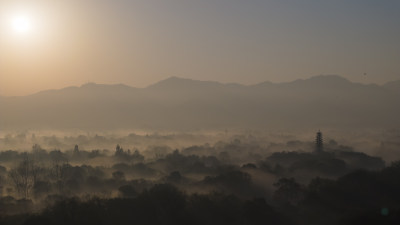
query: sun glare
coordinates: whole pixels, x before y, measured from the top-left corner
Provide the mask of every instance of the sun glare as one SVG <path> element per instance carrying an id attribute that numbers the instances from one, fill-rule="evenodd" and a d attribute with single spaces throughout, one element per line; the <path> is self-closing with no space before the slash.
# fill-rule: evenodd
<path id="1" fill-rule="evenodd" d="M 16 15 L 18 16 L 14 16 L 11 21 L 11 26 L 14 31 L 20 33 L 27 33 L 32 30 L 32 21 L 30 17 L 26 15 Z"/>

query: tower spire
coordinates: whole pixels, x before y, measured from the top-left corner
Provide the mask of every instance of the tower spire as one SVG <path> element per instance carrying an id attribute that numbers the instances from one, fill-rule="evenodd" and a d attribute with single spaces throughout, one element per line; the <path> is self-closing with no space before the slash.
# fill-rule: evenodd
<path id="1" fill-rule="evenodd" d="M 316 137 L 315 144 L 316 142 L 316 147 L 315 151 L 318 152 L 322 152 L 323 150 L 323 141 L 322 132 L 320 130 L 316 133 Z"/>

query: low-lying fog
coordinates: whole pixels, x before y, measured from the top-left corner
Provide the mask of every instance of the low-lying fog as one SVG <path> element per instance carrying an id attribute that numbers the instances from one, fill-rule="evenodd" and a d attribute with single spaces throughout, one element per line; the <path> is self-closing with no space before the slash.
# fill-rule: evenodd
<path id="1" fill-rule="evenodd" d="M 315 200 L 316 189 L 321 196 L 331 196 L 331 188 L 340 188 L 333 192 L 340 197 L 344 193 L 341 188 L 353 194 L 352 184 L 359 182 L 378 180 L 382 177 L 391 182 L 397 175 L 393 173 L 398 165 L 400 141 L 400 130 L 362 131 L 322 130 L 323 144 L 317 145 L 316 131 L 251 131 L 225 130 L 209 132 L 154 132 L 134 131 L 92 132 L 31 131 L 21 132 L 5 132 L 0 139 L 0 205 L 3 209 L 0 213 L 0 217 L 17 219 L 12 215 L 26 215 L 25 219 L 34 220 L 36 213 L 55 221 L 62 218 L 54 214 L 62 206 L 86 208 L 85 204 L 114 204 L 113 201 L 126 201 L 137 205 L 140 209 L 150 198 L 163 199 L 172 197 L 197 207 L 202 205 L 204 199 L 208 199 L 207 205 L 214 206 L 234 196 L 238 204 L 248 208 L 250 204 L 260 204 L 266 208 L 269 203 L 278 211 L 273 213 L 278 218 L 285 219 L 279 213 L 288 210 L 280 206 L 290 205 L 296 208 L 307 208 L 310 200 Z M 110 208 L 101 206 L 99 210 L 115 209 L 117 214 L 124 203 L 120 202 Z M 372 188 L 365 197 L 380 197 Z M 229 205 L 220 205 L 225 210 L 230 210 Z M 312 206 L 314 210 L 321 206 Z M 298 221 L 304 217 L 299 215 Z M 322 199 L 319 204 L 325 204 Z"/>
<path id="2" fill-rule="evenodd" d="M 88 151 L 99 150 L 108 154 L 114 154 L 115 148 L 117 144 L 121 145 L 124 149 L 137 150 L 150 157 L 155 149 L 165 149 L 165 153 L 169 153 L 176 149 L 183 150 L 186 148 L 197 146 L 217 147 L 225 144 L 240 143 L 240 147 L 245 147 L 242 151 L 250 154 L 256 149 L 258 153 L 265 157 L 269 155 L 273 152 L 282 151 L 293 151 L 310 152 L 314 151 L 315 134 L 316 130 L 298 131 L 247 131 L 229 130 L 207 131 L 188 132 L 144 131 L 128 131 L 124 130 L 116 131 L 92 131 L 88 132 L 84 131 L 56 131 L 24 131 L 0 132 L 0 151 L 13 150 L 20 152 L 30 151 L 33 145 L 39 145 L 44 149 L 49 151 L 54 150 L 59 150 L 63 152 L 73 150 L 75 145 L 79 145 L 79 149 Z M 387 162 L 394 161 L 400 159 L 400 130 L 393 129 L 371 130 L 364 130 L 360 131 L 350 130 L 328 130 L 322 130 L 325 144 L 335 146 L 335 149 L 342 149 L 361 152 L 374 156 L 382 157 Z M 211 153 L 208 151 L 199 151 L 194 154 L 206 155 Z"/>

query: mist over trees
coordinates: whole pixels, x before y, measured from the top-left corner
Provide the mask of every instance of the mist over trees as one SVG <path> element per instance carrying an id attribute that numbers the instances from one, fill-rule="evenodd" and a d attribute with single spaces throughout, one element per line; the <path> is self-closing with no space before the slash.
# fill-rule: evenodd
<path id="1" fill-rule="evenodd" d="M 398 222 L 398 204 L 400 200 L 396 190 L 400 187 L 396 180 L 400 173 L 398 160 L 388 164 L 381 158 L 361 152 L 326 137 L 321 144 L 314 140 L 315 134 L 310 136 L 308 141 L 285 135 L 280 136 L 284 142 L 272 142 L 256 136 L 240 134 L 224 136 L 216 133 L 213 143 L 203 142 L 204 135 L 184 135 L 200 143 L 193 145 L 189 143 L 179 148 L 170 147 L 164 143 L 174 143 L 183 135 L 143 135 L 132 134 L 121 137 L 95 136 L 57 138 L 52 136 L 52 141 L 62 145 L 71 140 L 85 140 L 90 143 L 91 139 L 115 142 L 112 148 L 87 150 L 84 145 L 72 144 L 64 150 L 48 149 L 34 143 L 27 151 L 5 150 L 0 152 L 0 184 L 2 197 L 0 197 L 0 224 L 130 224 L 134 223 L 153 224 L 319 224 L 389 224 Z M 161 140 L 158 146 L 142 144 L 139 140 Z M 37 141 L 48 140 L 47 136 L 31 135 Z M 137 146 L 124 142 L 133 137 Z M 20 138 L 20 134 L 7 137 L 11 141 Z M 318 143 L 322 149 L 317 151 Z"/>

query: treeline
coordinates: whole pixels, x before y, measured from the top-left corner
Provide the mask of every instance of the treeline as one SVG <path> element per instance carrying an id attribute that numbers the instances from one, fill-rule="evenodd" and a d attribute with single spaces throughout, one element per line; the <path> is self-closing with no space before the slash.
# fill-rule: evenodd
<path id="1" fill-rule="evenodd" d="M 274 210 L 264 199 L 260 198 L 249 200 L 244 200 L 232 195 L 227 195 L 219 193 L 213 193 L 206 195 L 201 195 L 197 194 L 189 195 L 168 184 L 158 184 L 134 197 L 128 198 L 103 199 L 97 198 L 90 199 L 85 201 L 77 198 L 72 198 L 60 201 L 38 214 L 28 215 L 23 215 L 4 217 L 0 219 L 1 224 L 39 224 L 43 225 L 50 224 L 122 224 L 216 224 L 288 224 L 289 220 L 279 213 Z"/>
<path id="2" fill-rule="evenodd" d="M 19 198 L 41 200 L 49 195 L 78 196 L 90 193 L 107 197 L 114 197 L 119 194 L 117 190 L 121 185 L 132 185 L 137 189 L 141 190 L 150 186 L 155 183 L 170 182 L 186 190 L 188 189 L 196 191 L 200 189 L 221 191 L 246 197 L 259 196 L 270 197 L 271 184 L 280 177 L 295 177 L 302 183 L 306 183 L 315 176 L 335 178 L 358 169 L 378 170 L 384 168 L 384 162 L 380 158 L 372 157 L 362 153 L 347 151 L 337 151 L 317 153 L 295 152 L 283 152 L 275 153 L 263 159 L 260 155 L 256 161 L 250 157 L 237 161 L 237 155 L 244 155 L 236 143 L 227 146 L 232 150 L 228 152 L 226 147 L 221 147 L 219 152 L 214 148 L 207 146 L 192 146 L 181 151 L 177 150 L 168 153 L 159 148 L 152 157 L 147 157 L 137 150 L 124 150 L 120 145 L 116 146 L 115 152 L 95 150 L 89 151 L 81 151 L 77 145 L 73 150 L 66 152 L 55 150 L 49 152 L 34 144 L 31 153 L 24 152 L 8 151 L 0 152 L 0 163 L 8 166 L 0 166 L 0 194 Z M 213 155 L 196 155 L 192 152 L 197 152 L 207 147 Z"/>
<path id="3" fill-rule="evenodd" d="M 268 201 L 263 197 L 248 199 L 240 198 L 234 195 L 215 192 L 207 194 L 189 194 L 170 184 L 157 184 L 140 192 L 130 189 L 132 195 L 118 198 L 89 198 L 85 199 L 76 197 L 61 199 L 38 213 L 30 213 L 12 216 L 4 216 L 0 218 L 0 224 L 122 224 L 236 224 L 341 224 L 345 225 L 372 224 L 399 224 L 400 220 L 400 182 L 398 178 L 400 174 L 400 161 L 382 170 L 376 172 L 361 170 L 352 172 L 335 180 L 316 178 L 306 185 L 301 185 L 293 178 L 281 178 L 275 184 L 276 188 L 272 199 Z"/>
<path id="4" fill-rule="evenodd" d="M 48 151 L 35 144 L 30 152 L 4 151 L 0 153 L 0 185 L 2 196 L 0 200 L 0 224 L 126 224 L 131 223 L 150 224 L 320 224 L 367 224 L 372 221 L 382 224 L 398 221 L 400 198 L 400 181 L 400 162 L 385 168 L 383 159 L 348 150 L 332 149 L 327 152 L 277 152 L 265 157 L 255 154 L 260 148 L 254 147 L 255 151 L 247 151 L 251 146 L 242 144 L 236 140 L 228 144 L 193 146 L 179 150 L 174 150 L 163 147 L 155 147 L 149 152 L 141 152 L 136 149 L 127 151 L 117 144 L 115 151 L 101 150 L 83 151 L 76 145 L 72 150 L 64 152 L 58 150 Z M 249 153 L 240 161 L 238 158 Z"/>
<path id="5" fill-rule="evenodd" d="M 212 156 L 182 155 L 178 150 L 148 161 L 138 150 L 132 152 L 123 150 L 118 144 L 114 154 L 108 155 L 101 153 L 92 157 L 90 152 L 80 151 L 77 145 L 74 151 L 64 153 L 57 150 L 48 152 L 35 145 L 33 151 L 21 153 L 14 151 L 0 152 L 0 159 L 1 163 L 10 167 L 0 166 L 0 186 L 2 195 L 10 198 L 21 199 L 31 199 L 36 202 L 48 201 L 55 198 L 62 197 L 81 196 L 89 194 L 108 198 L 118 196 L 125 196 L 125 192 L 120 188 L 129 186 L 141 191 L 157 183 L 172 183 L 184 189 L 195 189 L 199 187 L 209 190 L 221 190 L 235 192 L 239 195 L 250 195 L 254 192 L 261 193 L 261 189 L 253 184 L 250 175 L 239 165 L 225 163 L 216 157 Z M 107 162 L 109 166 L 101 165 L 97 166 L 80 163 L 85 159 L 100 159 L 100 163 Z M 1 214 L 11 210 L 4 210 Z"/>

